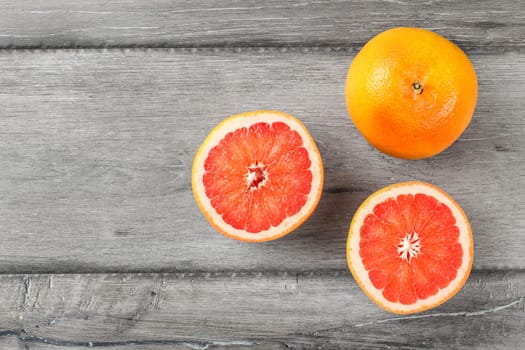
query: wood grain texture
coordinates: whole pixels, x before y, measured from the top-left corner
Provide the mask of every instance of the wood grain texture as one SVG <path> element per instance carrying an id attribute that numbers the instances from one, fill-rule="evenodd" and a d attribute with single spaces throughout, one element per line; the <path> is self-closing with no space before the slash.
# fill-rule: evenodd
<path id="1" fill-rule="evenodd" d="M 474 273 L 460 293 L 448 302 L 433 311 L 407 317 L 396 317 L 375 307 L 360 290 L 346 270 L 326 273 L 289 274 L 285 272 L 267 273 L 116 274 L 74 275 L 3 275 L 0 297 L 9 303 L 0 304 L 0 316 L 4 329 L 0 330 L 0 344 L 17 337 L 31 349 L 47 344 L 43 349 L 68 347 L 77 348 L 87 347 L 138 348 L 145 346 L 204 349 L 209 348 L 300 349 L 374 348 L 411 346 L 417 348 L 517 348 L 525 339 L 525 275 L 521 273 Z"/>
<path id="2" fill-rule="evenodd" d="M 0 47 L 92 47 L 153 46 L 157 47 L 204 46 L 276 46 L 286 45 L 298 46 L 360 46 L 375 34 L 392 26 L 415 26 L 433 29 L 453 40 L 469 51 L 498 52 L 525 49 L 525 9 L 521 0 L 481 1 L 403 1 L 381 0 L 322 1 L 238 0 L 233 1 L 187 0 L 170 1 L 166 0 L 144 1 L 139 0 L 117 1 L 88 0 L 80 2 L 57 0 L 40 1 L 24 0 L 3 0 L 0 15 Z"/>
<path id="3" fill-rule="evenodd" d="M 350 220 L 359 203 L 375 190 L 391 183 L 409 180 L 430 181 L 448 191 L 464 207 L 473 227 L 475 246 L 474 269 L 521 269 L 525 267 L 524 233 L 525 227 L 525 123 L 523 117 L 522 81 L 525 74 L 525 56 L 517 53 L 472 56 L 480 81 L 479 103 L 472 123 L 459 141 L 439 156 L 424 161 L 403 161 L 387 157 L 372 149 L 356 131 L 346 113 L 343 94 L 344 77 L 352 55 L 344 50 L 171 50 L 0 51 L 0 114 L 0 228 L 0 272 L 45 272 L 274 270 L 305 271 L 346 268 L 345 243 Z M 206 135 L 222 118 L 241 111 L 270 108 L 286 111 L 302 119 L 318 143 L 325 164 L 325 190 L 319 206 L 311 219 L 293 234 L 279 241 L 256 245 L 232 241 L 215 232 L 199 212 L 190 189 L 191 165 L 195 151 Z"/>
<path id="4" fill-rule="evenodd" d="M 0 6 L 0 324 L 0 350 L 50 350 L 100 348 L 111 350 L 196 349 L 466 349 L 518 349 L 525 343 L 525 129 L 523 87 L 525 76 L 525 6 L 518 0 L 464 2 L 432 0 L 314 1 L 244 0 L 229 1 L 109 0 L 62 1 L 4 0 Z M 317 142 L 325 163 L 325 189 L 318 210 L 300 229 L 282 240 L 262 244 L 244 244 L 222 237 L 209 226 L 196 207 L 190 188 L 191 165 L 195 151 L 212 127 L 229 114 L 256 109 L 277 109 L 294 114 L 306 124 Z M 410 162 L 387 157 L 372 149 L 355 130 L 347 115 L 342 91 L 347 69 L 357 49 L 378 32 L 397 25 L 428 27 L 458 43 L 472 58 L 480 81 L 479 102 L 471 126 L 449 150 L 429 160 Z M 380 310 L 363 294 L 347 271 L 344 250 L 349 221 L 360 202 L 379 187 L 405 180 L 423 180 L 437 184 L 458 199 L 472 222 L 475 244 L 474 272 L 456 297 L 435 310 L 411 317 L 398 317 Z M 24 50 L 48 47 L 60 50 Z"/>

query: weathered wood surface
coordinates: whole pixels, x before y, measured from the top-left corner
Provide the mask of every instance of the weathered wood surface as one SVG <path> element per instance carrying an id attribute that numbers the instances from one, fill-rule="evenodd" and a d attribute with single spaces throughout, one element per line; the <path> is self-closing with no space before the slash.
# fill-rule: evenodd
<path id="1" fill-rule="evenodd" d="M 356 131 L 345 110 L 343 91 L 344 75 L 353 55 L 347 52 L 259 50 L 237 51 L 225 50 L 160 50 L 23 51 L 0 51 L 1 161 L 0 186 L 1 272 L 177 271 L 182 270 L 291 270 L 341 269 L 346 267 L 344 248 L 349 222 L 358 204 L 376 189 L 391 183 L 414 179 L 433 182 L 451 193 L 465 209 L 472 222 L 475 241 L 475 269 L 524 269 L 525 189 L 525 101 L 522 96 L 522 78 L 525 74 L 525 55 L 472 56 L 481 81 L 479 102 L 472 124 L 458 142 L 443 154 L 429 160 L 405 161 L 389 158 L 372 149 Z M 229 114 L 258 108 L 273 108 L 292 113 L 304 121 L 318 143 L 325 163 L 325 189 L 319 208 L 310 220 L 292 235 L 276 242 L 257 245 L 235 242 L 216 233 L 200 213 L 193 199 L 190 186 L 191 165 L 195 151 L 211 128 Z"/>
<path id="2" fill-rule="evenodd" d="M 139 349 L 144 345 L 201 349 L 231 347 L 263 349 L 296 349 L 366 347 L 377 348 L 411 346 L 415 348 L 518 348 L 525 340 L 525 310 L 524 305 L 525 275 L 521 272 L 474 273 L 465 287 L 455 298 L 433 311 L 410 317 L 396 317 L 375 307 L 359 289 L 346 270 L 322 273 L 290 274 L 285 272 L 263 273 L 221 273 L 50 275 L 10 275 L 2 277 L 0 296 L 7 302 L 0 305 L 2 324 L 0 343 L 17 338 L 31 350 L 47 342 L 52 348 L 79 347 L 131 346 Z"/>
<path id="3" fill-rule="evenodd" d="M 201 0 L 191 1 L 143 1 L 139 0 L 119 1 L 88 0 L 79 2 L 58 0 L 39 1 L 25 0 L 3 0 L 0 13 L 0 47 L 42 47 L 161 46 L 165 47 L 184 46 L 215 46 L 219 45 L 250 46 L 300 45 L 305 46 L 360 46 L 374 34 L 393 26 L 421 26 L 438 31 L 462 45 L 469 51 L 498 52 L 525 48 L 525 10 L 521 0 L 480 1 L 394 1 L 390 0 L 310 1 L 252 0 L 218 1 Z"/>
<path id="4" fill-rule="evenodd" d="M 105 349 L 320 349 L 377 348 L 518 349 L 525 341 L 525 102 L 522 91 L 525 80 L 525 7 L 521 1 L 277 1 L 171 1 L 111 0 L 61 1 L 4 0 L 0 10 L 0 349 L 49 350 L 101 347 Z M 317 141 L 325 163 L 325 192 L 313 217 L 288 238 L 263 244 L 243 244 L 220 236 L 207 223 L 195 206 L 190 187 L 191 164 L 196 148 L 215 124 L 232 113 L 263 108 L 284 110 L 302 119 Z M 346 70 L 358 48 L 378 32 L 397 25 L 426 27 L 445 35 L 466 50 L 475 65 L 480 82 L 479 101 L 473 121 L 459 141 L 441 155 L 428 160 L 411 162 L 385 157 L 367 145 L 348 119 L 342 94 Z M 349 222 L 358 204 L 378 187 L 407 179 L 433 182 L 451 193 L 465 209 L 473 226 L 475 245 L 474 273 L 457 296 L 439 308 L 413 317 L 397 317 L 380 310 L 365 297 L 347 271 L 344 248 Z"/>

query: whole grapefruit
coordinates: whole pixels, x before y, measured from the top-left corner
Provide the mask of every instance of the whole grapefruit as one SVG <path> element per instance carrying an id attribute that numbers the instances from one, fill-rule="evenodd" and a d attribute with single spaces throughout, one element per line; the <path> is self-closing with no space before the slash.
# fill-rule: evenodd
<path id="1" fill-rule="evenodd" d="M 348 111 L 356 127 L 369 143 L 386 154 L 403 159 L 418 159 L 431 157 L 445 150 L 460 136 L 470 123 L 476 105 L 478 86 L 475 70 L 467 55 L 455 44 L 434 32 L 418 28 L 399 27 L 382 32 L 373 38 L 361 49 L 352 62 L 348 71 L 345 94 Z"/>

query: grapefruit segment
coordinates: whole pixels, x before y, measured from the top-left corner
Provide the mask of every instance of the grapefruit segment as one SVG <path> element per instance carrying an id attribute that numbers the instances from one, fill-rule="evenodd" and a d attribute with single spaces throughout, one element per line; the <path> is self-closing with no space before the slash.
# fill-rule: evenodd
<path id="1" fill-rule="evenodd" d="M 347 258 L 349 267 L 355 279 L 365 293 L 377 304 L 387 310 L 395 313 L 406 314 L 427 310 L 443 303 L 457 293 L 464 284 L 470 272 L 473 259 L 473 245 L 471 229 L 467 218 L 460 206 L 445 192 L 433 185 L 422 182 L 408 182 L 388 186 L 371 195 L 358 209 L 351 223 L 347 244 Z"/>
<path id="2" fill-rule="evenodd" d="M 293 116 L 281 112 L 271 111 L 257 111 L 239 114 L 227 118 L 210 133 L 197 152 L 192 169 L 192 187 L 197 204 L 212 226 L 226 236 L 240 240 L 258 242 L 276 239 L 292 231 L 300 225 L 312 214 L 318 203 L 321 195 L 323 182 L 323 169 L 321 157 L 314 141 L 302 123 Z"/>

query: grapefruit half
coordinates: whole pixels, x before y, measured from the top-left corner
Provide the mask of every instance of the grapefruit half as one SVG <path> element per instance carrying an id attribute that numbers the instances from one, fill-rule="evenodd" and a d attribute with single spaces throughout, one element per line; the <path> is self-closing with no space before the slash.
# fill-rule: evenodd
<path id="1" fill-rule="evenodd" d="M 385 310 L 399 314 L 407 314 L 419 312 L 433 308 L 447 301 L 459 291 L 465 283 L 470 273 L 473 259 L 473 240 L 469 222 L 463 210 L 452 197 L 434 185 L 422 182 L 406 182 L 388 186 L 376 192 L 363 202 L 356 212 L 351 223 L 347 243 L 347 260 L 350 270 L 358 284 L 368 297 Z"/>
<path id="2" fill-rule="evenodd" d="M 306 128 L 297 118 L 285 113 L 274 111 L 255 111 L 230 116 L 216 126 L 201 145 L 195 156 L 192 171 L 192 189 L 198 206 L 211 225 L 219 232 L 231 238 L 244 241 L 257 242 L 273 240 L 283 236 L 297 228 L 313 213 L 320 199 L 323 185 L 323 166 L 321 157 L 315 142 Z"/>

